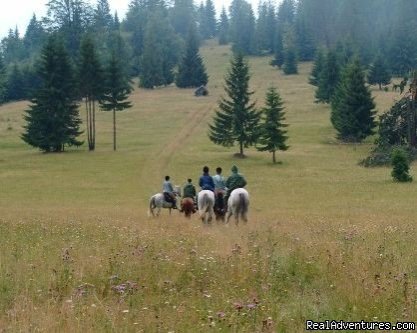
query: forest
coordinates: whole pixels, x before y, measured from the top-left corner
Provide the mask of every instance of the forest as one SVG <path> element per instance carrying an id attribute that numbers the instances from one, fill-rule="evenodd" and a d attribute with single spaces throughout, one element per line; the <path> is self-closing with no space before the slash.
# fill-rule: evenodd
<path id="1" fill-rule="evenodd" d="M 284 0 L 277 4 L 271 1 L 260 1 L 256 9 L 244 0 L 233 0 L 229 8 L 224 8 L 218 14 L 211 0 L 195 3 L 191 0 L 131 0 L 126 16 L 120 19 L 117 13 L 112 13 L 107 0 L 99 0 L 93 3 L 85 0 L 52 0 L 47 3 L 47 16 L 41 17 L 33 16 L 24 32 L 12 28 L 0 43 L 0 103 L 30 98 L 39 85 L 38 64 L 41 50 L 50 35 L 58 35 L 62 40 L 73 64 L 80 62 L 82 39 L 88 35 L 94 42 L 101 61 L 106 62 L 114 49 L 130 77 L 139 77 L 141 86 L 147 88 L 168 85 L 175 82 L 181 87 L 205 84 L 208 77 L 199 78 L 192 83 L 185 83 L 176 78 L 191 34 L 198 45 L 211 38 L 217 38 L 219 44 L 231 44 L 233 51 L 254 56 L 275 55 L 274 65 L 282 65 L 285 58 L 300 62 L 314 60 L 318 51 L 333 50 L 341 57 L 347 59 L 356 54 L 365 68 L 382 59 L 392 75 L 403 76 L 417 66 L 417 35 L 412 32 L 417 30 L 417 3 L 412 0 L 397 0 L 394 7 L 392 1 L 384 0 L 297 0 Z"/>

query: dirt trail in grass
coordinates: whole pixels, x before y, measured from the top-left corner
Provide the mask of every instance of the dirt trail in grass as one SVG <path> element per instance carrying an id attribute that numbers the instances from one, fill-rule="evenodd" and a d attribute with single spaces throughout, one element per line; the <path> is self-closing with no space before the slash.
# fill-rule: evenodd
<path id="1" fill-rule="evenodd" d="M 164 170 L 167 170 L 172 159 L 175 154 L 180 151 L 182 147 L 185 147 L 201 128 L 200 124 L 207 118 L 215 104 L 214 102 L 202 106 L 191 111 L 187 116 L 184 126 L 180 129 L 173 129 L 172 134 L 166 144 L 157 152 L 153 156 L 149 157 L 145 165 L 142 170 L 141 178 L 143 184 L 147 184 L 149 181 L 155 184 L 155 179 L 159 179 Z"/>

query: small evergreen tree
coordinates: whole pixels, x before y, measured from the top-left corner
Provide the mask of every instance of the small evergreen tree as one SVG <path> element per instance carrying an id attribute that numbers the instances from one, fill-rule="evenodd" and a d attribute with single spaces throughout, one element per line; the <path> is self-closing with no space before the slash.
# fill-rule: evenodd
<path id="1" fill-rule="evenodd" d="M 394 181 L 403 182 L 410 182 L 414 179 L 409 175 L 409 160 L 406 153 L 403 149 L 399 148 L 397 148 L 393 150 L 391 158 L 391 162 L 393 167 L 391 174 L 394 180 Z"/>
<path id="2" fill-rule="evenodd" d="M 322 69 L 319 76 L 318 87 L 315 94 L 316 102 L 330 103 L 333 96 L 335 90 L 339 82 L 340 70 L 336 54 L 332 51 L 329 51 L 326 57 L 326 60 Z"/>
<path id="3" fill-rule="evenodd" d="M 378 84 L 380 90 L 382 89 L 382 85 L 388 85 L 391 81 L 391 75 L 381 54 L 378 54 L 374 62 L 370 68 L 368 75 L 368 82 L 371 86 L 372 85 Z"/>
<path id="4" fill-rule="evenodd" d="M 198 87 L 202 85 L 206 85 L 208 81 L 208 77 L 201 57 L 199 54 L 199 48 L 197 36 L 194 28 L 191 26 L 189 33 L 186 44 L 186 49 L 185 54 L 179 66 L 179 67 L 176 79 L 176 85 L 181 88 Z"/>
<path id="5" fill-rule="evenodd" d="M 250 80 L 249 68 L 241 54 L 235 54 L 231 62 L 231 67 L 225 79 L 225 90 L 229 99 L 223 97 L 219 103 L 219 110 L 216 111 L 214 118 L 209 130 L 209 139 L 216 144 L 231 148 L 237 142 L 240 148 L 238 156 L 244 157 L 244 148 L 254 145 L 257 141 L 259 133 L 258 129 L 258 125 L 260 118 L 260 114 L 255 107 L 255 103 L 250 102 L 250 96 L 254 93 L 249 91 L 249 78 Z"/>
<path id="6" fill-rule="evenodd" d="M 113 51 L 107 68 L 105 69 L 104 92 L 100 100 L 100 106 L 103 111 L 113 111 L 113 148 L 116 152 L 116 111 L 121 111 L 131 107 L 132 105 L 127 99 L 132 89 L 129 80 L 125 74 L 123 67 L 115 51 Z"/>
<path id="7" fill-rule="evenodd" d="M 374 129 L 376 125 L 375 120 L 375 104 L 368 87 L 365 84 L 365 78 L 362 69 L 358 60 L 356 60 L 347 66 L 343 73 L 342 78 L 332 99 L 331 121 L 333 125 L 338 132 L 338 138 L 344 141 L 360 142 L 368 136 L 374 133 Z"/>
<path id="8" fill-rule="evenodd" d="M 39 67 L 39 75 L 41 79 L 41 86 L 34 96 L 30 109 L 26 111 L 24 118 L 26 122 L 25 130 L 21 137 L 25 142 L 46 152 L 59 152 L 63 151 L 65 145 L 71 146 L 73 145 L 78 146 L 83 143 L 76 139 L 81 134 L 80 127 L 80 121 L 77 102 L 77 92 L 71 64 L 69 56 L 64 47 L 62 41 L 58 40 L 55 36 L 51 36 L 48 40 L 42 51 Z"/>
<path id="9" fill-rule="evenodd" d="M 283 70 L 284 74 L 288 75 L 297 74 L 298 72 L 297 63 L 297 59 L 295 51 L 292 47 L 289 47 L 285 52 L 284 62 L 283 66 Z"/>
<path id="10" fill-rule="evenodd" d="M 309 83 L 314 86 L 318 86 L 319 82 L 319 79 L 324 66 L 325 60 L 325 59 L 323 51 L 319 49 L 316 54 L 315 60 L 313 66 L 309 79 Z"/>
<path id="11" fill-rule="evenodd" d="M 276 163 L 276 151 L 281 150 L 285 151 L 289 148 L 285 143 L 288 138 L 285 134 L 288 132 L 283 129 L 289 125 L 282 123 L 285 119 L 283 109 L 283 103 L 279 94 L 274 87 L 270 87 L 267 92 L 265 104 L 267 105 L 262 109 L 263 115 L 263 122 L 260 127 L 260 136 L 258 142 L 261 145 L 256 147 L 260 151 L 267 151 L 272 153 L 272 157 L 273 163 Z"/>

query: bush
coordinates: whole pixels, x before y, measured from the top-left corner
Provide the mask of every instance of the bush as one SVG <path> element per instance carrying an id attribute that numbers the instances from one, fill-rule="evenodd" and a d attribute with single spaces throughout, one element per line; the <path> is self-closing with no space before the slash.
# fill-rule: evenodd
<path id="1" fill-rule="evenodd" d="M 393 168 L 391 174 L 394 180 L 394 181 L 403 182 L 408 182 L 412 181 L 412 177 L 409 174 L 409 160 L 407 154 L 404 150 L 400 148 L 397 148 L 393 150 L 392 154 L 391 161 Z"/>

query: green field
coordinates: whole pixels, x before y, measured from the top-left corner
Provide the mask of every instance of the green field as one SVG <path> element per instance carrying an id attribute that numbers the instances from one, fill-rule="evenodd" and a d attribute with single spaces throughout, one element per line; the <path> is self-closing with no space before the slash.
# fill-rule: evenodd
<path id="1" fill-rule="evenodd" d="M 306 82 L 312 64 L 301 64 L 297 76 L 285 76 L 268 65 L 270 58 L 249 58 L 252 76 L 251 84 L 258 107 L 262 106 L 266 89 L 272 85 L 277 87 L 285 103 L 290 150 L 278 154 L 279 164 L 273 165 L 269 154 L 250 149 L 246 151 L 248 159 L 236 159 L 233 155 L 238 149 L 226 149 L 212 144 L 207 137 L 208 126 L 223 90 L 223 80 L 231 55 L 229 48 L 208 43 L 202 50 L 210 78 L 208 97 L 195 98 L 192 90 L 182 90 L 172 87 L 150 90 L 136 89 L 131 97 L 134 107 L 118 114 L 118 152 L 112 151 L 112 117 L 110 113 L 99 112 L 97 119 L 97 151 L 88 153 L 86 146 L 59 154 L 44 154 L 24 144 L 19 137 L 23 127 L 22 114 L 27 102 L 3 105 L 0 111 L 0 332 L 302 332 L 307 319 L 317 320 L 417 321 L 416 201 L 417 185 L 392 183 L 389 168 L 363 168 L 357 164 L 370 152 L 373 137 L 364 144 L 348 145 L 337 142 L 329 119 L 330 107 L 314 103 L 314 89 Z M 203 166 L 222 166 L 227 175 L 232 164 L 237 164 L 247 179 L 251 202 L 248 225 L 202 225 L 197 216 L 188 221 L 177 212 L 170 216 L 166 210 L 159 219 L 147 218 L 148 197 L 160 190 L 164 175 L 169 174 L 176 184 L 184 184 L 189 177 L 196 181 Z M 379 113 L 388 109 L 398 94 L 373 90 Z"/>

